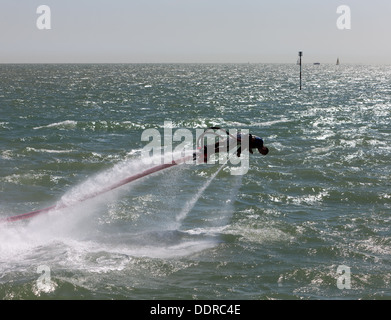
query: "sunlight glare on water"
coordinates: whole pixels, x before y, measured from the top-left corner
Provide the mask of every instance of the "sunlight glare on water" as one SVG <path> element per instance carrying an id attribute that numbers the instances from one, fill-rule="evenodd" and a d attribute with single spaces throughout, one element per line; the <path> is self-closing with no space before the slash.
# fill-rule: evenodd
<path id="1" fill-rule="evenodd" d="M 4 299 L 66 298 L 155 299 L 264 299 L 390 298 L 390 223 L 391 203 L 390 142 L 391 68 L 386 66 L 340 65 L 303 66 L 303 90 L 298 90 L 297 66 L 285 64 L 155 64 L 119 65 L 1 65 L 2 88 L 0 94 L 0 214 L 2 218 L 62 203 L 71 204 L 30 220 L 0 225 L 0 297 Z M 156 129 L 163 133 L 164 121 L 171 121 L 174 131 L 181 128 L 193 130 L 217 125 L 227 129 L 246 129 L 263 138 L 270 151 L 268 156 L 250 155 L 250 168 L 245 175 L 238 177 L 218 165 L 183 165 L 171 168 L 82 203 L 77 200 L 108 185 L 143 170 L 141 151 L 145 144 L 140 137 L 144 129 Z M 45 293 L 36 286 L 37 268 L 44 265 L 50 268 L 52 285 Z M 339 265 L 351 267 L 351 290 L 340 290 L 337 286 Z"/>

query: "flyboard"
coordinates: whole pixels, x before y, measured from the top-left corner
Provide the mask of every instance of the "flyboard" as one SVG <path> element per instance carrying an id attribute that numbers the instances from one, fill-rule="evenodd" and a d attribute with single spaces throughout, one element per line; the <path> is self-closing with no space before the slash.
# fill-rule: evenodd
<path id="1" fill-rule="evenodd" d="M 124 185 L 149 175 L 169 168 L 182 163 L 185 163 L 191 160 L 195 160 L 196 151 L 193 155 L 180 158 L 180 159 L 167 163 L 158 165 L 143 171 L 137 174 L 130 176 L 111 185 L 101 190 L 90 194 L 82 198 L 77 201 L 79 203 L 95 197 L 120 187 Z M 26 213 L 8 217 L 0 218 L 0 223 L 8 223 L 31 218 L 44 213 L 47 213 L 53 210 L 57 210 L 66 208 L 72 205 L 68 204 L 56 204 L 49 207 L 33 211 Z M 209 129 L 216 130 L 223 130 L 218 127 L 211 127 L 206 130 L 199 138 L 197 142 L 197 148 L 199 153 L 203 151 L 199 145 L 200 141 L 205 134 L 212 134 L 218 136 L 222 136 L 214 132 L 208 132 Z"/>

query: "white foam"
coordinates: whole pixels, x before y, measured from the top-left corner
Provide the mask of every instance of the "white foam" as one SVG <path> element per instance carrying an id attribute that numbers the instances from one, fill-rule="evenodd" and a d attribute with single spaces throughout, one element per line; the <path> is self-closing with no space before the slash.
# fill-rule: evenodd
<path id="1" fill-rule="evenodd" d="M 46 149 L 38 149 L 31 147 L 27 147 L 26 150 L 29 151 L 44 153 L 55 153 L 59 154 L 64 153 L 70 153 L 74 151 L 75 150 L 69 149 L 71 150 L 64 149 L 66 150 L 62 150 Z"/>
<path id="2" fill-rule="evenodd" d="M 78 122 L 73 120 L 67 120 L 63 121 L 50 124 L 43 126 L 34 127 L 33 129 L 36 130 L 45 128 L 60 127 L 70 128 L 74 128 L 76 127 Z"/>
<path id="3" fill-rule="evenodd" d="M 132 158 L 118 163 L 111 168 L 95 175 L 68 190 L 61 198 L 56 209 L 27 221 L 22 221 L 13 224 L 0 226 L 0 272 L 25 270 L 38 265 L 46 264 L 53 268 L 65 268 L 83 270 L 90 272 L 103 273 L 123 270 L 132 263 L 134 257 L 145 257 L 166 259 L 187 256 L 216 246 L 217 242 L 216 235 L 224 233 L 227 217 L 232 214 L 232 201 L 225 201 L 221 208 L 222 212 L 215 212 L 211 222 L 204 218 L 205 226 L 187 226 L 190 230 L 180 231 L 181 224 L 196 203 L 224 166 L 220 166 L 216 172 L 207 178 L 200 178 L 201 181 L 206 180 L 181 210 L 176 211 L 178 200 L 169 200 L 177 195 L 183 198 L 181 182 L 175 183 L 186 172 L 175 170 L 164 179 L 167 183 L 155 186 L 152 193 L 158 201 L 166 201 L 169 208 L 173 208 L 174 212 L 170 213 L 156 204 L 153 209 L 148 209 L 148 203 L 141 202 L 140 213 L 132 205 L 131 191 L 140 186 L 137 182 L 82 202 L 80 200 L 100 191 L 113 183 L 152 167 L 156 164 Z M 100 220 L 101 216 L 118 214 L 118 201 L 124 195 L 126 195 L 124 216 L 119 220 L 108 217 Z M 133 209 L 138 215 L 136 221 L 127 218 L 132 214 Z M 213 223 L 215 218 L 219 218 L 218 225 Z M 141 188 L 137 190 L 139 194 L 146 191 Z M 232 192 L 236 192 L 239 185 L 237 184 Z M 236 177 L 236 181 L 241 181 L 241 177 Z M 135 156 L 131 151 L 128 156 Z M 151 196 L 145 193 L 145 197 Z"/>

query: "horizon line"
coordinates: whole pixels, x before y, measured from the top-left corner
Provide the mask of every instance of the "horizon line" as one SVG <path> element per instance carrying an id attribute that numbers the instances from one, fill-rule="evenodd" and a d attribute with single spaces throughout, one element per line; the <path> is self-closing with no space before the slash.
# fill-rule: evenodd
<path id="1" fill-rule="evenodd" d="M 276 64 L 297 65 L 297 62 L 227 62 L 196 62 L 198 61 L 190 62 L 174 62 L 176 61 L 170 62 L 159 61 L 153 62 L 80 62 L 82 61 L 76 62 L 62 62 L 57 62 L 0 62 L 0 65 L 18 65 L 31 64 L 53 64 L 51 65 L 58 64 L 96 64 L 246 64 L 244 65 L 251 64 Z M 384 66 L 391 65 L 391 63 L 379 62 L 368 63 L 368 62 L 346 62 L 340 63 L 340 67 L 342 65 L 382 65 Z M 303 62 L 302 65 L 314 65 L 314 63 L 318 63 L 321 65 L 336 65 L 335 63 L 329 62 Z"/>

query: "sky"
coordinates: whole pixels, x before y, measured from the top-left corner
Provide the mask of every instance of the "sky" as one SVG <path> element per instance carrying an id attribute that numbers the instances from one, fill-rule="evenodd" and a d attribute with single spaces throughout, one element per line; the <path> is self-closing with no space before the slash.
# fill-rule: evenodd
<path id="1" fill-rule="evenodd" d="M 197 0 L 0 0 L 0 63 L 190 63 L 296 63 L 299 50 L 303 52 L 303 63 L 334 63 L 338 57 L 342 63 L 391 64 L 391 0 Z M 36 22 L 43 16 L 36 10 L 41 4 L 50 7 L 50 29 L 39 29 Z M 342 14 L 336 11 L 341 4 L 350 8 L 350 29 L 340 29 L 336 23 Z"/>

